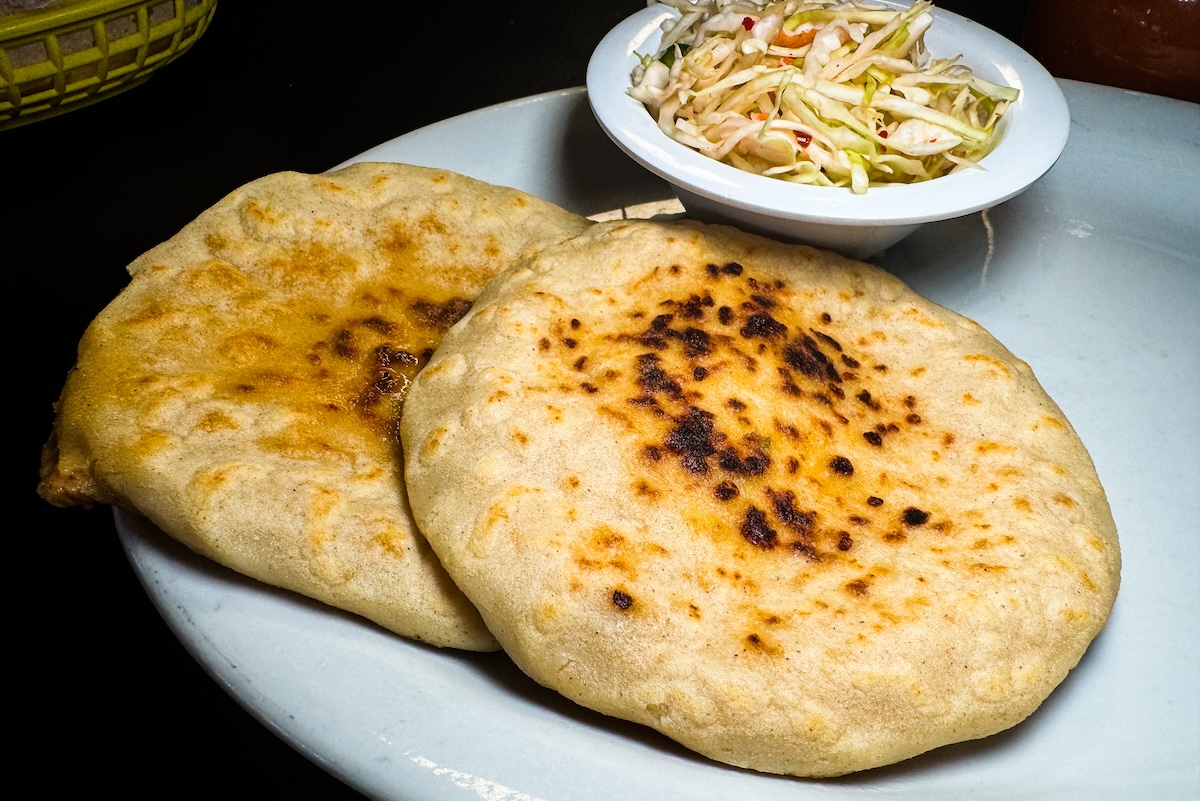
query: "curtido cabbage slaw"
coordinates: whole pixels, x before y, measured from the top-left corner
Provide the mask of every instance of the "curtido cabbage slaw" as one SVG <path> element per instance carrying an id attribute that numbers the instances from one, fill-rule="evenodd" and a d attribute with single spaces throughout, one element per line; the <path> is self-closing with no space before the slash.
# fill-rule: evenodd
<path id="1" fill-rule="evenodd" d="M 931 2 L 921 0 L 902 10 L 869 3 L 789 0 L 767 4 L 750 0 L 658 0 L 680 12 L 680 19 L 665 22 L 659 52 L 640 56 L 632 77 L 631 96 L 646 105 L 661 130 L 677 141 L 715 159 L 750 172 L 804 184 L 848 187 L 861 195 L 872 185 L 921 182 L 977 164 L 998 142 L 997 122 L 1019 90 L 981 79 L 954 58 L 934 58 L 925 50 L 924 35 L 934 21 Z"/>

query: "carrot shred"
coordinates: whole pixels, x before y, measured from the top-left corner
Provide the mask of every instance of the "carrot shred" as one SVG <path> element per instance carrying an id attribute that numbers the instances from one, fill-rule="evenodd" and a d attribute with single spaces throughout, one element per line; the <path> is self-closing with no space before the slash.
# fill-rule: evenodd
<path id="1" fill-rule="evenodd" d="M 795 34 L 784 31 L 780 32 L 773 41 L 773 45 L 791 49 L 796 49 L 812 43 L 817 35 L 817 28 L 812 28 L 798 34 Z"/>

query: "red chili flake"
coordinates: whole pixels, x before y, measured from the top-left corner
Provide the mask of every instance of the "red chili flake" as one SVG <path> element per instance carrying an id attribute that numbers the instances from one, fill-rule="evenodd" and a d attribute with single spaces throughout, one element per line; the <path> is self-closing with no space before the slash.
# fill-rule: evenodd
<path id="1" fill-rule="evenodd" d="M 879 137 L 884 139 L 888 138 L 888 131 L 885 129 L 881 129 L 878 133 Z"/>
<path id="2" fill-rule="evenodd" d="M 805 131 L 798 130 L 794 133 L 801 147 L 807 147 L 812 142 L 812 135 Z"/>
<path id="3" fill-rule="evenodd" d="M 744 29 L 748 31 L 752 29 L 755 23 L 755 21 L 751 17 L 747 16 L 742 20 L 742 25 Z"/>

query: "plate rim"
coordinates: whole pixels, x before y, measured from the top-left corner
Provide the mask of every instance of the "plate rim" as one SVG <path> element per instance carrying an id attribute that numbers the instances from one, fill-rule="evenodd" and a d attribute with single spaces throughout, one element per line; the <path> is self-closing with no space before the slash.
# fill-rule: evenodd
<path id="1" fill-rule="evenodd" d="M 213 654 L 197 654 L 195 641 L 186 639 L 176 634 L 205 670 L 241 704 L 253 717 L 294 748 L 315 763 L 352 787 L 375 797 L 398 797 L 402 793 L 407 800 L 444 798 L 448 794 L 465 792 L 463 786 L 448 787 L 457 779 L 480 779 L 479 775 L 463 777 L 461 770 L 458 774 L 442 772 L 434 778 L 433 769 L 421 765 L 422 770 L 411 769 L 404 776 L 412 778 L 412 784 L 397 786 L 387 783 L 376 765 L 371 775 L 366 776 L 353 764 L 347 765 L 340 754 L 322 749 L 310 735 L 311 731 L 300 732 L 286 720 L 282 722 L 262 709 L 252 706 L 246 689 L 244 675 L 236 677 L 237 689 L 233 688 L 235 680 L 230 678 L 228 673 L 214 672 Z M 780 784 L 776 785 L 784 788 L 779 796 L 769 793 L 759 797 L 785 797 L 794 798 L 799 793 L 814 798 L 858 798 L 877 797 L 879 790 L 873 787 L 868 777 L 861 783 L 850 782 L 837 785 L 830 785 L 795 782 L 785 777 L 761 777 Z M 747 777 L 744 772 L 713 763 L 711 772 L 704 775 L 713 777 L 713 786 L 721 786 L 725 781 L 740 787 L 743 781 L 758 779 L 758 775 Z M 163 596 L 157 595 L 163 588 L 151 589 L 157 578 L 142 573 L 131 554 L 139 579 L 175 633 L 171 615 L 180 610 L 163 610 Z M 497 104 L 487 108 L 508 107 L 525 102 L 533 98 L 544 98 L 548 96 L 557 96 L 565 103 L 579 103 L 585 101 L 577 90 L 567 89 L 537 95 Z M 1194 769 L 1184 776 L 1181 771 L 1174 775 L 1174 780 L 1194 781 L 1197 774 Z M 513 789 L 509 797 L 501 796 L 506 801 L 531 798 L 531 796 Z M 915 777 L 905 776 L 904 783 L 921 785 L 925 774 L 919 771 Z M 418 128 L 383 144 L 391 144 L 410 136 L 421 133 L 426 128 Z M 418 644 L 400 640 L 399 644 L 405 650 L 423 648 Z M 628 750 L 635 755 L 642 746 L 637 742 L 631 742 Z M 127 542 L 127 536 L 118 522 L 118 529 L 124 546 Z M 1111 647 L 1117 647 L 1111 641 L 1118 635 L 1107 628 Z M 930 798 L 946 798 L 936 791 L 925 797 Z M 436 125 L 455 121 L 458 117 L 432 123 Z M 468 116 L 487 109 L 481 109 L 459 116 Z M 1124 595 L 1126 608 L 1131 599 Z M 303 603 L 307 599 L 297 598 L 296 603 Z M 355 620 L 356 631 L 362 622 Z M 548 108 L 542 105 L 534 105 L 533 108 Z M 1123 606 L 1118 598 L 1118 610 Z M 586 795 L 582 787 L 579 795 Z M 442 765 L 437 770 L 450 767 Z M 750 784 L 750 788 L 760 785 Z M 1022 727 L 1031 725 L 1025 722 Z M 919 761 L 925 757 L 916 757 Z M 805 789 L 797 790 L 798 786 Z M 369 627 L 364 631 L 371 631 Z"/>

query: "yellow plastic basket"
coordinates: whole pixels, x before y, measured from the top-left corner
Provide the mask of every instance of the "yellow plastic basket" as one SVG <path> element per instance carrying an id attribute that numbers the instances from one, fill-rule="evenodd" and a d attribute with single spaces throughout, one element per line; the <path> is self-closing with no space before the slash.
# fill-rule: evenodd
<path id="1" fill-rule="evenodd" d="M 215 12 L 216 0 L 58 0 L 42 8 L 0 14 L 0 130 L 31 122 L 92 103 L 139 84 L 160 67 L 181 55 L 204 33 Z"/>

